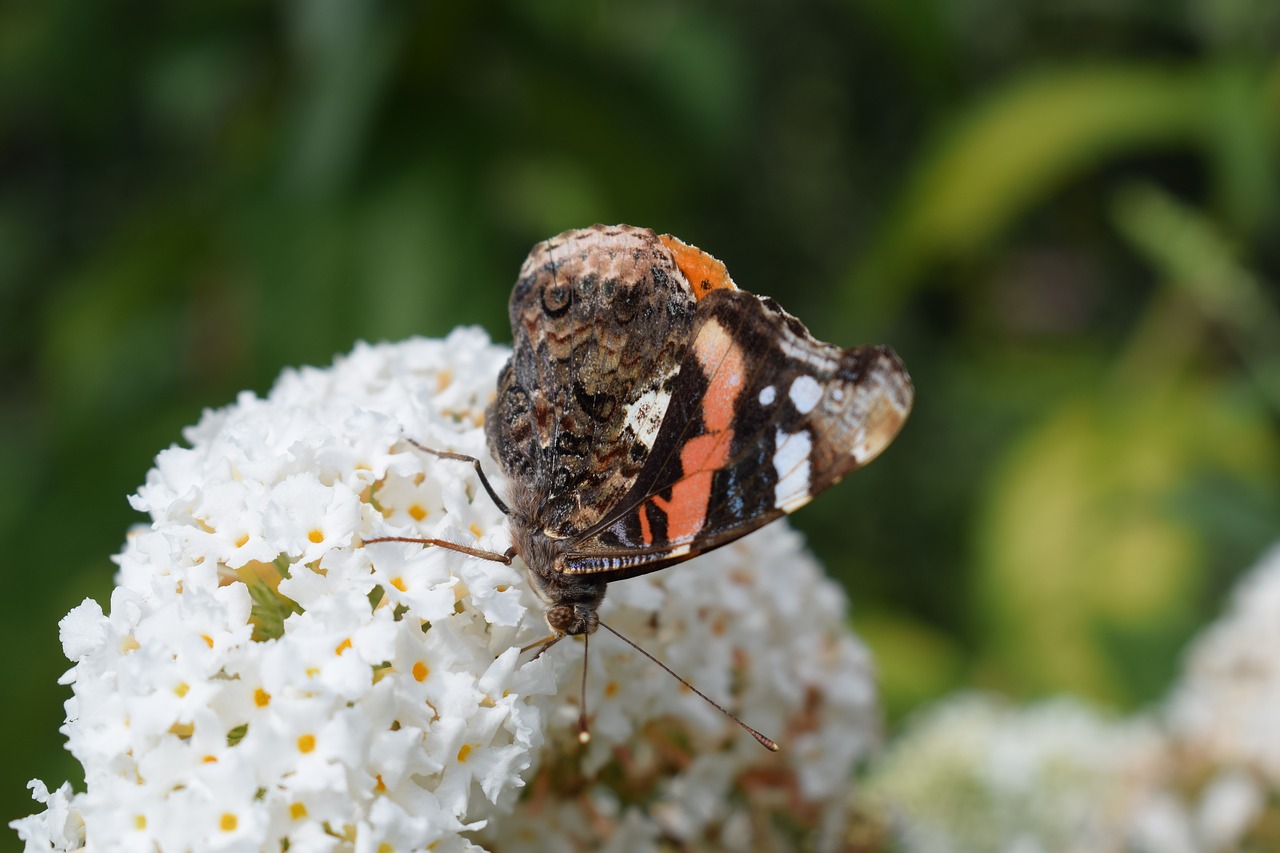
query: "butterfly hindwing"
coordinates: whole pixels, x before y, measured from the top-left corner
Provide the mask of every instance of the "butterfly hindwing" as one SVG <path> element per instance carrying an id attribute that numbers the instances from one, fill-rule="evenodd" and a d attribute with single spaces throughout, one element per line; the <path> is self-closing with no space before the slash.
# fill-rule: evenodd
<path id="1" fill-rule="evenodd" d="M 891 350 L 883 346 L 842 349 L 814 340 L 801 323 L 768 298 L 730 289 L 710 293 L 700 300 L 663 420 L 645 466 L 634 476 L 630 490 L 571 546 L 562 563 L 566 573 L 598 574 L 611 581 L 659 569 L 735 539 L 800 506 L 856 468 L 870 461 L 894 438 L 910 410 L 913 392 L 906 371 Z"/>

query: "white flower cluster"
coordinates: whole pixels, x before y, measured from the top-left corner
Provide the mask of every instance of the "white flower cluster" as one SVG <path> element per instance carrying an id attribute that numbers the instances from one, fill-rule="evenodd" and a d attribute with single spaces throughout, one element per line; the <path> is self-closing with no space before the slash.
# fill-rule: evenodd
<path id="1" fill-rule="evenodd" d="M 1184 757 L 1184 765 L 1175 781 L 1175 789 L 1164 809 L 1173 837 L 1192 840 L 1180 849 L 1273 849 L 1280 845 L 1280 577 L 1280 547 L 1272 548 L 1234 589 L 1227 612 L 1197 638 L 1188 654 L 1184 674 L 1168 701 L 1165 715 L 1171 739 Z"/>
<path id="2" fill-rule="evenodd" d="M 436 537 L 501 553 L 510 543 L 505 521 L 467 464 L 423 454 L 405 438 L 487 459 L 481 419 L 506 351 L 465 328 L 443 340 L 360 347 L 330 368 L 287 372 L 265 400 L 245 394 L 185 433 L 190 446 L 163 451 L 133 502 L 153 523 L 127 540 L 108 612 L 86 600 L 60 624 L 72 690 L 63 731 L 87 778 L 84 792 L 31 783 L 45 811 L 13 823 L 29 850 L 138 850 L 441 851 L 477 849 L 475 840 L 505 849 L 642 848 L 677 837 L 689 847 L 834 842 L 841 831 L 852 765 L 866 756 L 875 732 L 875 703 L 866 654 L 844 627 L 843 599 L 782 524 L 687 566 L 613 586 L 601 616 L 783 744 L 781 757 L 769 753 L 604 630 L 592 638 L 588 700 L 594 739 L 585 753 L 574 739 L 582 643 L 565 641 L 535 661 L 519 663 L 519 646 L 547 633 L 522 569 L 418 544 L 362 542 L 385 535 Z"/>
<path id="3" fill-rule="evenodd" d="M 1171 700 L 1169 711 L 1171 728 L 1178 738 L 1195 744 L 1211 761 L 1226 766 L 1250 767 L 1273 791 L 1280 792 L 1280 546 L 1275 546 L 1234 590 L 1227 613 L 1196 640 L 1188 657 L 1186 671 Z"/>
<path id="4" fill-rule="evenodd" d="M 948 700 L 911 724 L 874 768 L 869 797 L 909 851 L 1159 851 L 1163 853 L 1275 848 L 1280 839 L 1275 828 L 1280 825 L 1280 655 L 1280 546 L 1239 583 L 1227 613 L 1202 633 L 1192 646 L 1182 678 L 1161 710 L 1147 717 L 1110 720 L 1076 702 L 1061 699 L 1020 710 L 987 697 L 967 696 Z"/>

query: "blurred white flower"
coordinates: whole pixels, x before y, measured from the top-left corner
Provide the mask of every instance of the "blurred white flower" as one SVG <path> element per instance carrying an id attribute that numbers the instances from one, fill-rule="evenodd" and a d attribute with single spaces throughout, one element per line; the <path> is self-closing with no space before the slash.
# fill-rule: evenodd
<path id="1" fill-rule="evenodd" d="M 980 695 L 951 698 L 911 722 L 873 769 L 868 799 L 879 819 L 889 823 L 907 851 L 1156 851 L 1174 853 L 1276 848 L 1280 818 L 1280 655 L 1280 548 L 1275 548 L 1237 585 L 1226 613 L 1193 643 L 1180 681 L 1157 714 L 1112 720 L 1070 699 L 1017 708 Z"/>
<path id="2" fill-rule="evenodd" d="M 1183 673 L 1165 708 L 1170 737 L 1184 760 L 1173 786 L 1187 804 L 1189 832 L 1201 850 L 1233 850 L 1257 839 L 1258 850 L 1280 843 L 1275 827 L 1280 825 L 1280 644 L 1280 546 L 1273 546 L 1234 588 L 1224 614 L 1200 634 L 1189 650 Z"/>
<path id="3" fill-rule="evenodd" d="M 1178 737 L 1194 744 L 1219 765 L 1249 767 L 1272 789 L 1280 792 L 1280 546 L 1274 547 L 1234 589 L 1225 614 L 1199 636 L 1191 648 L 1184 673 L 1170 700 L 1168 713 L 1171 727 Z"/>
<path id="4" fill-rule="evenodd" d="M 907 851 L 1017 851 L 1023 853 L 1058 851 L 1120 851 L 1129 849 L 1126 837 L 1131 816 L 1152 796 L 1151 786 L 1161 775 L 1164 742 L 1155 726 L 1143 721 L 1118 722 L 1106 719 L 1076 701 L 1060 699 L 1021 709 L 975 693 L 952 698 L 909 723 L 908 729 L 877 764 L 869 795 L 884 810 Z"/>
<path id="5" fill-rule="evenodd" d="M 465 328 L 443 340 L 360 347 L 330 368 L 286 372 L 264 400 L 247 393 L 185 432 L 189 446 L 165 449 L 131 503 L 153 521 L 125 542 L 109 612 L 86 600 L 60 623 L 72 691 L 63 732 L 87 779 L 85 792 L 31 783 L 44 812 L 12 823 L 30 850 L 138 850 L 443 851 L 476 849 L 473 839 L 505 849 L 642 849 L 677 838 L 686 849 L 834 847 L 842 837 L 850 776 L 875 740 L 875 698 L 867 655 L 845 627 L 844 599 L 782 523 L 686 566 L 613 586 L 601 616 L 784 745 L 781 756 L 771 754 L 616 638 L 601 631 L 593 640 L 588 698 L 595 739 L 585 751 L 576 744 L 578 642 L 564 641 L 537 660 L 520 662 L 519 647 L 546 634 L 543 615 L 521 569 L 416 544 L 361 542 L 385 534 L 443 538 L 501 552 L 510 545 L 505 519 L 480 487 L 471 466 L 423 454 L 405 438 L 487 459 L 482 414 L 507 351 Z"/>

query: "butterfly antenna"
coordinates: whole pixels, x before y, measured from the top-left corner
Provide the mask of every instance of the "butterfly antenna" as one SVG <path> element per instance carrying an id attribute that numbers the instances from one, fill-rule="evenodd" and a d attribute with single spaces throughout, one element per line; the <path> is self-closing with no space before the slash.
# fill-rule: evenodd
<path id="1" fill-rule="evenodd" d="M 703 693 L 661 661 L 634 642 L 604 622 L 599 622 L 600 626 L 605 628 L 660 667 L 686 687 L 710 704 L 756 739 L 760 744 L 771 751 L 776 752 L 780 749 L 778 744 L 745 723 L 725 708 Z M 585 725 L 585 709 L 582 724 Z"/>
<path id="2" fill-rule="evenodd" d="M 589 729 L 586 701 L 586 689 L 588 666 L 589 640 L 590 634 L 583 634 L 584 644 L 583 674 L 581 684 L 580 714 L 578 739 L 582 745 L 589 743 L 591 737 Z"/>

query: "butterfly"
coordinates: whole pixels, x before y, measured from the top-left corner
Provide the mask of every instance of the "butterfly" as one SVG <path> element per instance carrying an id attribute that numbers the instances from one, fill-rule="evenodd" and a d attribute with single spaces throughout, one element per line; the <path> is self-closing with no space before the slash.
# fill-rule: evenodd
<path id="1" fill-rule="evenodd" d="M 913 403 L 913 386 L 901 361 L 888 346 L 838 347 L 815 340 L 802 323 L 769 298 L 737 289 L 721 261 L 681 240 L 642 227 L 598 225 L 558 235 L 533 247 L 521 269 L 509 303 L 514 351 L 499 375 L 496 396 L 485 415 L 488 448 L 508 481 L 507 500 L 500 498 L 473 457 L 421 448 L 438 456 L 472 462 L 488 494 L 508 517 L 513 547 L 501 555 L 435 540 L 416 540 L 510 563 L 514 556 L 522 558 L 545 609 L 551 636 L 533 645 L 544 650 L 564 636 L 589 636 L 602 626 L 598 615 L 608 584 L 665 568 L 726 544 L 798 508 L 885 449 L 901 429 Z M 777 745 L 698 692 L 772 750 Z M 584 697 L 579 737 L 589 738 Z"/>

